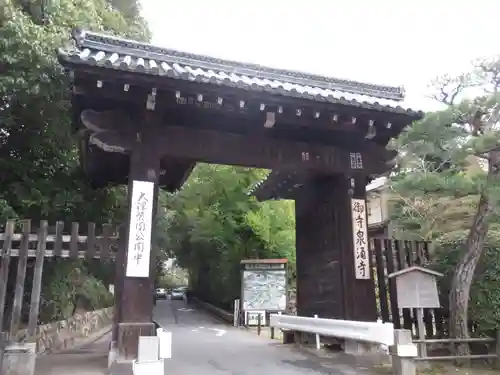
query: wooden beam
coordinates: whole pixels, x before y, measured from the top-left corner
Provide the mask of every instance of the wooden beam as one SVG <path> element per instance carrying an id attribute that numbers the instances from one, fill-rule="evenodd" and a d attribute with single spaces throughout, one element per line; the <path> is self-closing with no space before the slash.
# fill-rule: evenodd
<path id="1" fill-rule="evenodd" d="M 382 173 L 388 169 L 384 164 L 395 157 L 397 153 L 371 141 L 362 141 L 359 136 L 345 134 L 341 132 L 324 135 L 321 139 L 308 137 L 304 138 L 308 131 L 302 137 L 296 132 L 279 132 L 268 130 L 251 131 L 255 119 L 238 116 L 226 117 L 216 113 L 199 114 L 194 113 L 185 113 L 179 118 L 163 117 L 163 124 L 158 124 L 154 130 L 157 135 L 156 143 L 160 150 L 167 149 L 162 155 L 167 155 L 215 163 L 239 165 L 264 168 L 282 168 L 291 165 L 298 165 L 333 172 L 351 173 L 348 168 L 342 168 L 351 164 L 350 152 L 361 154 L 361 168 L 358 164 L 355 169 L 365 169 L 370 174 Z M 121 111 L 105 111 L 83 110 L 80 116 L 82 122 L 87 129 L 96 129 L 90 138 L 97 146 L 106 150 L 118 147 L 123 150 L 130 151 L 136 137 L 134 127 L 139 120 Z M 182 126 L 165 126 L 164 123 L 171 120 L 182 122 Z M 221 125 L 230 121 L 234 130 L 220 129 Z M 200 121 L 204 124 L 203 130 L 198 127 Z M 325 144 L 329 141 L 336 144 Z M 220 160 L 220 152 L 224 157 Z"/>
<path id="2" fill-rule="evenodd" d="M 242 133 L 225 131 L 215 130 L 222 119 L 218 117 L 204 117 L 208 129 L 202 129 L 192 126 L 166 126 L 162 123 L 155 123 L 153 144 L 151 146 L 156 148 L 162 156 L 171 156 L 204 162 L 252 167 L 273 169 L 290 167 L 326 171 L 324 172 L 349 174 L 362 172 L 366 174 L 381 174 L 392 167 L 385 164 L 395 153 L 370 141 L 351 145 L 353 150 L 349 152 L 344 149 L 316 141 L 289 139 L 285 135 L 277 136 L 272 130 Z M 108 145 L 118 145 L 125 150 L 130 150 L 138 135 L 133 130 L 137 120 L 121 111 L 108 111 L 98 112 L 91 110 L 84 110 L 80 117 L 87 129 L 98 129 L 90 138 L 99 139 L 97 146 L 104 148 Z M 239 127 L 241 121 L 247 122 L 251 119 L 236 119 L 235 128 Z M 195 117 L 187 120 L 196 121 Z"/>
<path id="3" fill-rule="evenodd" d="M 351 109 L 347 107 L 326 107 L 320 110 L 311 105 L 295 106 L 284 106 L 269 102 L 262 98 L 248 98 L 245 92 L 238 96 L 223 97 L 214 93 L 198 92 L 193 93 L 170 90 L 158 90 L 156 94 L 156 111 L 165 113 L 169 116 L 176 115 L 175 112 L 187 112 L 185 114 L 199 117 L 204 115 L 211 116 L 215 113 L 229 115 L 242 115 L 259 119 L 259 121 L 251 124 L 252 128 L 262 128 L 268 112 L 274 113 L 277 124 L 288 124 L 302 131 L 310 132 L 315 130 L 332 131 L 345 131 L 349 133 L 356 133 L 362 140 L 371 120 L 378 128 L 377 133 L 385 133 L 389 135 L 390 131 L 386 126 L 388 122 L 383 113 L 363 111 L 359 108 Z M 111 83 L 106 82 L 102 87 L 97 87 L 94 81 L 81 83 L 73 87 L 73 94 L 80 98 L 87 98 L 88 102 L 102 104 L 103 101 L 120 102 L 128 108 L 141 108 L 147 100 L 150 89 L 134 85 Z M 176 99 L 176 94 L 181 95 Z M 128 88 L 124 92 L 124 86 Z M 355 123 L 351 123 L 355 117 Z"/>
<path id="4" fill-rule="evenodd" d="M 158 81 L 157 77 L 139 77 L 133 74 L 129 75 L 124 72 L 115 72 L 89 67 L 88 72 L 79 68 L 76 72 L 73 92 L 76 97 L 83 98 L 87 102 L 96 102 L 100 105 L 104 102 L 119 102 L 128 103 L 128 108 L 135 106 L 143 106 L 152 87 L 157 89 L 156 99 L 158 110 L 176 107 L 175 97 L 179 92 L 182 97 L 196 97 L 201 94 L 204 102 L 209 99 L 214 105 L 212 107 L 220 107 L 216 102 L 221 99 L 225 102 L 237 103 L 241 100 L 245 100 L 245 109 L 258 112 L 275 111 L 280 107 L 284 110 L 276 114 L 277 123 L 287 122 L 302 126 L 317 128 L 325 127 L 330 129 L 343 128 L 342 123 L 346 118 L 350 121 L 353 117 L 357 119 L 355 126 L 349 128 L 357 128 L 362 132 L 366 132 L 369 120 L 373 121 L 377 129 L 376 139 L 385 144 L 389 139 L 398 135 L 404 127 L 412 122 L 421 118 L 421 116 L 408 114 L 387 112 L 381 106 L 377 109 L 367 109 L 343 104 L 289 97 L 214 85 L 176 80 Z M 333 115 L 338 115 L 338 120 L 332 122 Z M 263 104 L 266 110 L 260 109 Z M 297 115 L 297 111 L 301 111 L 301 115 Z M 195 100 L 196 105 L 202 105 Z M 98 80 L 102 85 L 97 85 Z"/>
<path id="5" fill-rule="evenodd" d="M 361 172 L 365 174 L 377 174 L 385 172 L 388 168 L 384 161 L 379 161 L 367 152 L 360 152 L 363 167 L 352 169 L 350 153 L 337 147 L 314 143 L 272 138 L 261 135 L 221 133 L 214 131 L 174 126 L 166 126 L 157 131 L 155 139 L 156 146 L 163 155 L 195 159 L 202 162 L 271 169 L 288 168 L 296 168 L 323 171 L 333 173 L 355 174 Z"/>
<path id="6" fill-rule="evenodd" d="M 257 186 L 255 188 L 250 194 L 254 196 L 260 201 L 263 201 L 273 199 L 294 199 L 294 192 L 313 177 L 315 173 L 305 170 L 295 171 L 277 170 L 273 170 L 269 176 Z"/>
<path id="7" fill-rule="evenodd" d="M 102 89 L 112 85 L 117 85 L 122 92 L 125 84 L 130 86 L 129 92 L 133 86 L 137 86 L 137 90 L 149 90 L 152 86 L 159 90 L 172 91 L 178 90 L 182 92 L 210 94 L 221 96 L 236 97 L 244 96 L 250 100 L 263 101 L 269 103 L 285 105 L 297 108 L 303 108 L 309 106 L 321 111 L 323 110 L 340 112 L 355 112 L 359 114 L 368 114 L 377 116 L 393 123 L 399 130 L 413 121 L 418 120 L 423 116 L 416 114 L 385 112 L 382 107 L 378 109 L 369 109 L 324 101 L 313 100 L 289 96 L 277 95 L 260 91 L 246 90 L 240 88 L 224 86 L 213 84 L 174 79 L 160 80 L 155 76 L 139 75 L 133 72 L 127 72 L 91 66 L 85 66 L 68 64 L 70 68 L 74 68 L 76 85 L 81 96 L 89 94 L 98 79 L 103 82 Z M 392 135 L 397 136 L 397 130 Z"/>

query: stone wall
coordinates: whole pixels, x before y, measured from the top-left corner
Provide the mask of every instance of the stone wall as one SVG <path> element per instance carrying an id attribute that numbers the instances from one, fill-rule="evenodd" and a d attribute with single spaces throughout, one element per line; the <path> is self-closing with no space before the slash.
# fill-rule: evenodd
<path id="1" fill-rule="evenodd" d="M 113 307 L 103 309 L 89 312 L 78 313 L 66 320 L 38 326 L 36 337 L 34 338 L 27 337 L 27 330 L 20 330 L 16 335 L 13 341 L 18 342 L 36 342 L 36 351 L 39 354 L 71 348 L 75 345 L 75 341 L 80 340 L 97 333 L 111 326 L 113 317 Z"/>

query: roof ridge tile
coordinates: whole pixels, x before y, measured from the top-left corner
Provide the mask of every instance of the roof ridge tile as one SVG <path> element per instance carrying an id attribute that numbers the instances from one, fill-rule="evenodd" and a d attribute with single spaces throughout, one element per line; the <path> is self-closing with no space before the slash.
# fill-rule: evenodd
<path id="1" fill-rule="evenodd" d="M 77 47 L 94 49 L 112 53 L 122 53 L 126 51 L 133 57 L 152 58 L 169 62 L 176 62 L 205 69 L 209 69 L 273 80 L 285 80 L 291 83 L 307 86 L 319 87 L 324 89 L 342 91 L 354 94 L 360 94 L 388 100 L 401 101 L 406 97 L 404 87 L 373 84 L 325 76 L 293 70 L 278 69 L 257 64 L 240 62 L 175 50 L 157 46 L 147 43 L 80 29 L 74 29 L 73 34 Z"/>

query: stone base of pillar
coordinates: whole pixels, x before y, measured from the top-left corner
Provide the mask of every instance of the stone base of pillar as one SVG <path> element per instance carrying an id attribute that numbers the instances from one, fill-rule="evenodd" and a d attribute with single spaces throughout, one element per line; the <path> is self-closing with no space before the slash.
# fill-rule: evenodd
<path id="1" fill-rule="evenodd" d="M 35 365 L 37 356 L 36 351 L 36 343 L 25 343 L 21 344 L 14 344 L 8 345 L 4 348 L 3 359 L 0 370 L 0 374 L 5 375 L 31 375 L 35 374 Z"/>
<path id="2" fill-rule="evenodd" d="M 139 336 L 156 336 L 156 330 L 154 322 L 134 323 L 119 323 L 118 326 L 117 349 L 117 356 L 116 360 L 119 361 L 136 360 L 138 353 L 138 346 Z"/>

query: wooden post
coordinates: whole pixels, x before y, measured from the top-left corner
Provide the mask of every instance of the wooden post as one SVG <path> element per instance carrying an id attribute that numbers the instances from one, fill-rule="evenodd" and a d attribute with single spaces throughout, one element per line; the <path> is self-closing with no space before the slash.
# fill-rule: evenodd
<path id="1" fill-rule="evenodd" d="M 259 311 L 257 318 L 257 333 L 259 337 L 261 333 L 262 317 L 260 313 Z"/>
<path id="2" fill-rule="evenodd" d="M 153 306 L 152 289 L 154 276 L 151 272 L 151 263 L 154 259 L 151 249 L 152 230 L 155 216 L 154 207 L 154 202 L 157 198 L 157 187 L 160 165 L 160 155 L 156 152 L 154 126 L 153 121 L 147 121 L 151 113 L 146 113 L 146 121 L 138 125 L 135 134 L 135 142 L 131 156 L 129 178 L 129 201 L 128 226 L 125 245 L 119 251 L 125 253 L 125 275 L 120 296 L 120 318 L 117 341 L 119 359 L 132 360 L 137 359 L 139 336 L 155 336 L 155 326 L 152 320 Z"/>
<path id="3" fill-rule="evenodd" d="M 424 317 L 423 319 L 424 313 L 423 308 L 418 308 L 416 309 L 417 315 L 417 325 L 419 340 L 425 340 L 425 332 Z M 427 357 L 427 350 L 425 342 L 419 344 L 419 356 L 422 357 Z"/>
<path id="4" fill-rule="evenodd" d="M 12 241 L 12 236 L 14 233 L 15 222 L 12 220 L 8 220 L 6 224 L 3 247 L 2 248 L 2 260 L 0 270 L 0 280 L 3 280 L 0 284 L 0 332 L 4 331 L 3 330 L 4 313 L 5 309 L 7 290 L 7 282 L 10 260 L 10 249 Z"/>
<path id="5" fill-rule="evenodd" d="M 115 259 L 115 278 L 114 282 L 115 288 L 115 300 L 113 320 L 112 342 L 116 344 L 118 337 L 118 326 L 121 319 L 121 307 L 122 295 L 125 271 L 125 251 L 122 251 L 126 245 L 127 227 L 123 225 L 119 227 L 118 250 Z"/>
<path id="6" fill-rule="evenodd" d="M 29 242 L 29 238 L 31 230 L 31 222 L 28 220 L 23 223 L 23 231 L 18 262 L 16 281 L 15 293 L 10 329 L 10 337 L 13 337 L 18 331 L 21 319 L 21 313 L 24 294 L 24 288 L 28 256 Z"/>
<path id="7" fill-rule="evenodd" d="M 0 371 L 2 370 L 3 366 L 3 361 L 5 350 L 7 339 L 5 332 L 0 332 Z"/>
<path id="8" fill-rule="evenodd" d="M 99 257 L 101 262 L 106 261 L 109 259 L 110 255 L 110 238 L 113 234 L 114 228 L 109 224 L 103 224 L 103 228 L 102 235 L 100 242 L 100 253 Z"/>
<path id="9" fill-rule="evenodd" d="M 69 254 L 69 258 L 74 260 L 79 258 L 78 257 L 78 250 L 79 252 L 78 246 L 79 226 L 79 222 L 72 222 L 71 231 L 70 250 Z"/>
<path id="10" fill-rule="evenodd" d="M 347 246 L 340 247 L 342 255 L 342 263 L 345 270 L 343 280 L 343 284 L 345 307 L 345 315 L 344 319 L 350 320 L 367 321 L 376 321 L 378 316 L 374 281 L 372 271 L 373 271 L 372 258 L 369 247 L 367 227 L 368 223 L 366 187 L 366 179 L 359 176 L 355 178 L 344 178 L 345 181 L 339 181 L 337 186 L 339 199 L 344 199 L 349 201 L 345 203 L 339 203 L 340 206 L 344 206 L 344 210 L 348 208 L 348 213 L 344 211 L 350 219 L 349 228 L 339 228 L 340 233 L 349 233 L 350 237 L 346 244 Z M 366 267 L 362 275 L 356 273 L 355 268 L 361 270 L 364 263 Z M 361 207 L 353 207 L 358 200 L 361 200 Z M 365 258 L 357 262 L 358 257 L 362 257 L 364 252 Z M 342 216 L 338 216 L 336 220 L 341 220 Z M 359 235 L 364 232 L 364 237 Z"/>
<path id="11" fill-rule="evenodd" d="M 31 295 L 28 329 L 28 337 L 35 337 L 38 321 L 42 281 L 42 277 L 47 236 L 48 234 L 48 225 L 47 221 L 41 221 L 37 237 L 38 244 L 37 242 L 36 256 L 33 279 L 33 283 Z"/>
<path id="12" fill-rule="evenodd" d="M 496 334 L 495 351 L 495 352 L 497 356 L 495 365 L 497 369 L 500 369 L 500 330 L 497 330 Z"/>
<path id="13" fill-rule="evenodd" d="M 233 310 L 234 317 L 233 319 L 233 323 L 234 327 L 238 327 L 239 325 L 239 309 L 240 301 L 239 299 L 235 299 L 234 301 Z"/>
<path id="14" fill-rule="evenodd" d="M 320 316 L 328 316 L 332 318 L 361 321 L 376 321 L 378 317 L 374 282 L 371 276 L 371 267 L 366 264 L 370 259 L 368 247 L 358 252 L 366 257 L 363 268 L 366 274 L 364 279 L 356 279 L 355 265 L 356 261 L 350 197 L 362 199 L 366 197 L 365 185 L 367 181 L 362 178 L 357 178 L 353 189 L 349 178 L 343 175 L 318 175 L 311 176 L 310 180 L 300 188 L 296 195 L 295 206 L 296 220 L 297 314 L 301 316 L 312 316 L 316 313 Z M 317 288 L 318 283 L 328 285 L 328 288 Z M 366 224 L 365 215 L 361 214 L 362 225 Z M 312 262 L 310 258 L 312 250 L 316 254 Z M 314 305 L 321 300 L 319 307 Z M 329 267 L 323 267 L 327 262 Z"/>
<path id="15" fill-rule="evenodd" d="M 95 247 L 96 243 L 96 239 L 95 230 L 96 228 L 95 223 L 90 222 L 87 226 L 87 239 L 86 243 L 87 247 L 85 255 L 88 260 L 92 262 L 96 249 Z"/>
<path id="16" fill-rule="evenodd" d="M 54 256 L 60 257 L 62 256 L 63 236 L 64 226 L 64 222 L 60 221 L 56 221 L 55 232 L 54 245 L 53 252 Z"/>

